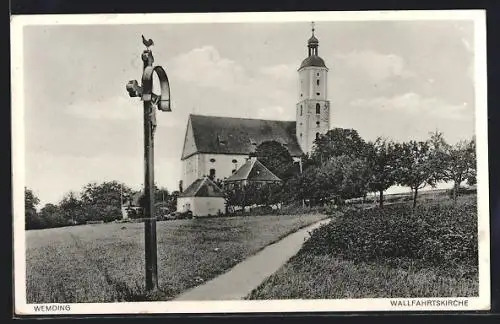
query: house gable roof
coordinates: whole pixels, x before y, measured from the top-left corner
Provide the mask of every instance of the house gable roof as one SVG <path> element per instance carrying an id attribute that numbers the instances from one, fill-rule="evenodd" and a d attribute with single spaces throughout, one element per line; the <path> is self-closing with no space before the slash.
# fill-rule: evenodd
<path id="1" fill-rule="evenodd" d="M 190 185 L 186 190 L 179 194 L 179 197 L 224 197 L 223 191 L 211 180 L 207 177 L 197 179 L 197 180 Z"/>
<path id="2" fill-rule="evenodd" d="M 279 142 L 285 146 L 293 157 L 298 157 L 303 154 L 296 137 L 296 121 L 267 120 L 243 118 L 221 117 L 198 115 L 190 115 L 188 123 L 188 128 L 190 125 L 194 141 L 193 150 L 183 150 L 182 159 L 183 160 L 196 153 L 219 154 L 236 154 L 247 155 L 254 151 L 262 142 L 273 140 Z"/>
<path id="3" fill-rule="evenodd" d="M 282 180 L 274 174 L 259 161 L 255 158 L 250 159 L 243 165 L 232 175 L 225 180 L 227 182 L 232 182 L 245 180 L 252 181 L 262 181 L 277 182 Z"/>

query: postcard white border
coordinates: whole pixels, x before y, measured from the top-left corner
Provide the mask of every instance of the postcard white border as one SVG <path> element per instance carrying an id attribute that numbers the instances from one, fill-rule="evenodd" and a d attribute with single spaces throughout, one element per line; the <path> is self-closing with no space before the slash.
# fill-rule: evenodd
<path id="1" fill-rule="evenodd" d="M 346 12 L 226 13 L 166 14 L 107 14 L 11 16 L 11 36 L 12 116 L 12 149 L 14 253 L 14 303 L 16 315 L 58 315 L 164 313 L 226 313 L 273 312 L 326 312 L 351 311 L 355 312 L 376 311 L 439 311 L 490 310 L 490 253 L 488 172 L 486 62 L 486 27 L 484 10 L 445 10 L 423 11 L 374 11 Z M 377 20 L 469 20 L 474 22 L 475 71 L 476 99 L 476 126 L 478 177 L 478 226 L 479 248 L 479 297 L 469 298 L 454 298 L 461 305 L 448 307 L 436 306 L 419 307 L 417 301 L 446 301 L 453 298 L 382 299 L 300 300 L 230 301 L 211 301 L 183 302 L 177 301 L 157 302 L 69 304 L 55 304 L 62 309 L 40 312 L 35 312 L 36 305 L 26 303 L 26 279 L 24 215 L 25 152 L 24 132 L 23 27 L 29 25 L 60 25 L 137 24 L 203 23 L 334 21 L 375 21 Z M 391 301 L 403 301 L 406 306 L 392 307 Z"/>

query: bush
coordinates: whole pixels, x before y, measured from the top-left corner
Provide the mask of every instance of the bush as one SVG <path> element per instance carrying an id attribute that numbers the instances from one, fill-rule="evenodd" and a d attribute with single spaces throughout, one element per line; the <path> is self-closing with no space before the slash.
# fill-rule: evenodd
<path id="1" fill-rule="evenodd" d="M 458 196 L 463 195 L 469 195 L 476 194 L 477 192 L 476 188 L 469 188 L 460 186 L 457 190 L 457 193 L 456 193 Z M 453 198 L 454 193 L 452 188 L 449 190 L 448 191 L 448 196 L 451 198 Z"/>
<path id="2" fill-rule="evenodd" d="M 303 252 L 315 254 L 333 254 L 357 261 L 387 260 L 401 258 L 421 261 L 426 264 L 436 266 L 460 264 L 470 266 L 477 266 L 478 243 L 477 238 L 477 212 L 475 200 L 463 202 L 456 205 L 450 203 L 439 205 L 427 205 L 417 206 L 414 212 L 406 205 L 397 205 L 361 210 L 349 209 L 334 222 L 330 223 L 315 230 L 311 238 L 304 245 Z"/>

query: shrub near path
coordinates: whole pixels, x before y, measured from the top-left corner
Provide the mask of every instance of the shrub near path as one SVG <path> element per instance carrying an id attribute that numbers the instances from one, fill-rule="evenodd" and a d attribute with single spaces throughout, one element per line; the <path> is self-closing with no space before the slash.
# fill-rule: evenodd
<path id="1" fill-rule="evenodd" d="M 463 197 L 455 206 L 451 201 L 418 206 L 414 213 L 406 204 L 389 206 L 367 210 L 350 210 L 329 224 L 315 230 L 298 254 L 286 265 L 254 291 L 249 298 L 254 299 L 297 298 L 360 298 L 478 296 L 478 253 L 476 197 Z"/>
<path id="2" fill-rule="evenodd" d="M 88 225 L 53 229 L 26 231 L 27 301 L 31 303 L 50 303 L 107 302 L 153 300 L 168 300 L 186 289 L 196 286 L 224 272 L 239 262 L 282 237 L 326 217 L 320 214 L 309 215 L 244 217 L 233 217 L 159 222 L 157 226 L 158 248 L 158 267 L 160 292 L 156 295 L 149 295 L 144 292 L 144 225 L 140 223 Z"/>

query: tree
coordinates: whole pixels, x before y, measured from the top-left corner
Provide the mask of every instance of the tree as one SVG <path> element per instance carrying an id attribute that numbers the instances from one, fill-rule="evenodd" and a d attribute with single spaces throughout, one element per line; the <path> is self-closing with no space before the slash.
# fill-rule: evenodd
<path id="1" fill-rule="evenodd" d="M 241 207 L 244 213 L 246 207 L 257 203 L 259 198 L 258 193 L 259 195 L 259 187 L 254 183 L 249 183 L 245 185 L 235 185 L 230 188 L 226 188 L 225 193 L 226 202 L 227 206 L 234 206 Z"/>
<path id="2" fill-rule="evenodd" d="M 411 141 L 400 144 L 396 144 L 395 151 L 397 156 L 396 163 L 397 167 L 396 176 L 396 183 L 405 186 L 410 187 L 413 192 L 413 208 L 415 208 L 419 189 L 421 189 L 427 185 L 435 186 L 436 173 L 432 157 L 432 153 L 431 146 L 429 141 Z"/>
<path id="3" fill-rule="evenodd" d="M 121 208 L 122 200 L 124 196 L 131 196 L 132 190 L 123 184 L 116 181 L 111 181 L 105 182 L 99 185 L 96 183 L 90 183 L 84 187 L 82 194 L 82 201 L 87 220 L 108 222 L 122 217 Z"/>
<path id="4" fill-rule="evenodd" d="M 308 168 L 300 175 L 292 179 L 287 183 L 289 200 L 308 200 L 310 205 L 323 204 L 328 201 L 334 200 L 335 202 L 340 204 L 346 199 L 364 196 L 368 189 L 369 171 L 364 160 L 345 155 L 332 157 L 320 166 L 312 166 Z"/>
<path id="5" fill-rule="evenodd" d="M 370 191 L 379 193 L 379 204 L 382 208 L 384 199 L 383 194 L 385 190 L 386 190 L 396 183 L 397 165 L 396 166 L 397 159 L 397 155 L 395 143 L 393 142 L 379 137 L 373 142 L 368 142 L 367 159 L 366 159 L 370 173 L 369 188 Z"/>
<path id="6" fill-rule="evenodd" d="M 258 158 L 259 161 L 274 174 L 281 179 L 285 181 L 291 177 L 298 172 L 297 167 L 294 163 L 293 159 L 289 152 L 287 148 L 280 143 L 276 141 L 264 141 L 257 147 L 253 155 Z"/>
<path id="7" fill-rule="evenodd" d="M 436 167 L 435 178 L 438 181 L 453 181 L 453 200 L 456 201 L 461 183 L 466 181 L 470 184 L 475 184 L 476 180 L 476 147 L 475 138 L 460 141 L 454 145 L 451 145 L 446 142 L 442 133 L 437 132 L 432 135 L 430 140 L 433 151 L 433 163 Z"/>
<path id="8" fill-rule="evenodd" d="M 335 129 L 330 130 L 325 134 L 320 136 L 315 140 L 314 149 L 311 158 L 316 162 L 317 166 L 322 164 L 332 157 L 345 156 L 360 158 L 365 155 L 367 147 L 365 141 L 361 138 L 356 130 L 352 129 L 335 128 Z"/>
<path id="9" fill-rule="evenodd" d="M 167 202 L 169 199 L 170 194 L 167 188 L 158 188 L 156 185 L 155 188 L 155 201 L 158 202 Z"/>
<path id="10" fill-rule="evenodd" d="M 282 193 L 283 187 L 282 183 L 266 183 L 259 187 L 256 191 L 256 204 L 266 206 L 266 207 L 278 204 L 282 201 Z"/>
<path id="11" fill-rule="evenodd" d="M 51 228 L 64 226 L 68 225 L 67 219 L 66 219 L 58 206 L 50 203 L 48 203 L 41 209 L 40 213 L 40 217 L 44 225 L 44 228 Z"/>
<path id="12" fill-rule="evenodd" d="M 77 196 L 74 192 L 70 191 L 68 194 L 63 197 L 59 204 L 59 209 L 63 216 L 67 221 L 69 223 L 74 225 L 79 224 L 85 223 L 86 219 L 86 214 L 82 202 Z"/>
<path id="13" fill-rule="evenodd" d="M 364 160 L 359 158 L 355 158 L 345 155 L 330 158 L 328 162 L 324 164 L 319 175 L 323 179 L 327 182 L 326 186 L 329 198 L 341 202 L 348 199 L 364 196 L 368 190 L 369 170 Z"/>
<path id="14" fill-rule="evenodd" d="M 26 229 L 34 229 L 41 228 L 43 225 L 41 219 L 40 219 L 36 209 L 37 206 L 40 202 L 39 198 L 34 194 L 32 190 L 26 187 L 24 188 L 25 196 L 25 225 Z"/>
<path id="15" fill-rule="evenodd" d="M 180 193 L 180 191 L 173 191 L 171 195 L 169 196 L 168 207 L 171 210 L 175 211 L 177 208 L 177 199 Z"/>

